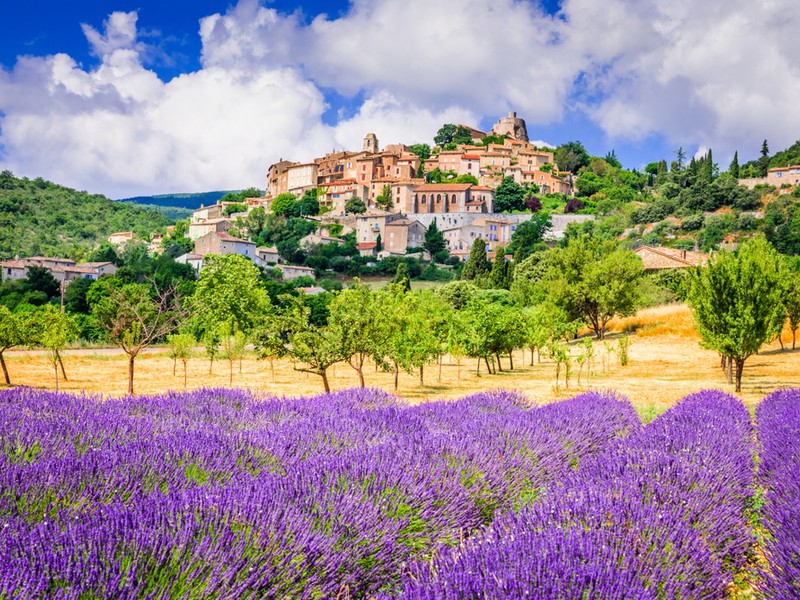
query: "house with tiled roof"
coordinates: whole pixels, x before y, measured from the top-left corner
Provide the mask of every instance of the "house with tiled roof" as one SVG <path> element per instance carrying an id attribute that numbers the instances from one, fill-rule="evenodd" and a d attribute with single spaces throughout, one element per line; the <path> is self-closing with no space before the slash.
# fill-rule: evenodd
<path id="1" fill-rule="evenodd" d="M 195 240 L 194 254 L 202 256 L 209 254 L 223 255 L 228 254 L 236 254 L 249 257 L 254 260 L 256 247 L 256 243 L 250 241 L 237 238 L 225 233 L 211 232 Z"/>

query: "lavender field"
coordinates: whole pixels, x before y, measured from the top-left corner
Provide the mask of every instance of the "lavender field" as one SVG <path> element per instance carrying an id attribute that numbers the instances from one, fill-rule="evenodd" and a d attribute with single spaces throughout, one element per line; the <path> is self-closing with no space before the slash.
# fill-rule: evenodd
<path id="1" fill-rule="evenodd" d="M 0 392 L 0 599 L 38 598 L 725 598 L 742 580 L 760 598 L 800 597 L 800 390 L 777 392 L 759 404 L 754 428 L 748 410 L 734 397 L 714 390 L 691 395 L 644 427 L 628 401 L 611 393 L 590 393 L 542 407 L 529 407 L 525 398 L 509 392 L 475 395 L 461 400 L 410 406 L 384 392 L 366 389 L 297 399 L 262 398 L 240 390 L 216 390 L 108 400 L 18 389 Z M 765 540 L 760 561 L 757 532 Z"/>

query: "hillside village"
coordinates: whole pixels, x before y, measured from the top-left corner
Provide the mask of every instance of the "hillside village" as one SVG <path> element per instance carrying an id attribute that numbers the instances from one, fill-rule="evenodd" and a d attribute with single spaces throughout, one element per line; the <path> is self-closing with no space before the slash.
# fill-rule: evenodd
<path id="1" fill-rule="evenodd" d="M 598 226 L 606 229 L 604 236 L 623 240 L 642 257 L 646 269 L 680 268 L 704 262 L 701 246 L 733 248 L 742 236 L 726 233 L 725 228 L 751 232 L 755 223 L 779 223 L 784 217 L 766 214 L 756 195 L 738 199 L 736 189 L 760 193 L 771 189 L 778 198 L 800 185 L 800 165 L 763 169 L 754 161 L 721 192 L 704 190 L 705 197 L 722 196 L 721 201 L 703 199 L 681 211 L 667 177 L 682 170 L 690 193 L 693 177 L 701 183 L 703 158 L 680 166 L 680 159 L 668 170 L 665 162 L 649 164 L 644 173 L 620 171 L 610 188 L 601 184 L 614 160 L 613 153 L 580 169 L 556 164 L 554 148 L 534 146 L 529 140 L 525 121 L 513 112 L 485 132 L 461 124 L 444 126 L 439 133 L 448 132 L 453 137 L 434 140 L 438 145 L 393 143 L 382 147 L 375 133 L 366 133 L 360 150 L 338 150 L 307 161 L 279 160 L 267 169 L 264 195 L 227 196 L 215 204 L 194 210 L 189 220 L 151 235 L 146 249 L 156 255 L 169 244 L 185 249 L 173 258 L 200 273 L 206 255 L 241 254 L 285 281 L 319 277 L 322 272 L 364 274 L 364 268 L 390 258 L 434 259 L 424 248 L 426 236 L 431 228 L 440 236 L 447 252 L 435 261 L 446 268 L 466 261 L 477 239 L 483 242 L 490 262 L 499 246 L 507 249 L 518 226 L 534 217 L 543 199 L 551 199 L 545 240 L 550 246 L 565 236 L 569 225 L 576 231 L 596 231 L 588 225 L 599 216 Z M 97 279 L 115 268 L 110 261 L 39 256 L 16 258 L 2 262 L 2 280 L 24 279 L 28 266 L 46 267 L 64 286 L 79 278 Z M 535 203 L 518 211 L 498 206 L 498 195 L 509 182 Z M 141 233 L 121 230 L 106 238 L 115 249 L 141 238 Z M 647 189 L 654 190 L 646 204 L 627 194 L 633 190 L 646 200 Z M 715 185 L 736 176 L 733 163 L 727 173 Z M 264 226 L 273 227 L 272 236 L 259 235 Z M 273 230 L 293 229 L 285 236 Z M 706 228 L 697 236 L 698 221 Z M 291 243 L 276 241 L 291 236 Z M 752 177 L 759 169 L 763 177 Z M 785 235 L 773 232 L 774 239 Z"/>
<path id="2" fill-rule="evenodd" d="M 249 240 L 229 235 L 237 220 L 258 207 L 271 211 L 273 200 L 288 193 L 299 199 L 314 192 L 321 214 L 304 216 L 316 222 L 316 230 L 300 239 L 301 246 L 341 244 L 343 239 L 331 235 L 331 228 L 336 227 L 341 235 L 354 232 L 359 253 L 366 257 L 405 256 L 421 247 L 427 230 L 434 221 L 442 233 L 450 255 L 464 262 L 477 238 L 485 241 L 488 253 L 508 244 L 518 224 L 531 218 L 532 213 L 520 214 L 498 213 L 495 209 L 495 189 L 508 177 L 521 186 L 532 187 L 540 194 L 557 193 L 569 197 L 574 195 L 573 174 L 557 169 L 551 149 L 537 147 L 529 142 L 525 121 L 512 112 L 508 117 L 499 119 L 489 134 L 463 125 L 455 126 L 469 131 L 473 144 L 460 144 L 453 150 L 440 149 L 429 156 L 419 156 L 411 147 L 398 143 L 381 148 L 377 135 L 368 132 L 359 151 L 337 151 L 307 162 L 294 162 L 283 159 L 269 167 L 265 195 L 259 198 L 248 198 L 243 212 L 225 216 L 226 202 L 194 210 L 187 234 L 195 243 L 194 251 L 178 258 L 199 270 L 207 253 L 235 253 L 251 257 L 259 266 L 274 266 L 282 270 L 285 279 L 314 274 L 310 267 L 285 267 L 275 247 L 258 247 Z M 592 219 L 592 215 L 552 215 L 549 239 L 559 240 L 569 223 Z M 424 175 L 435 171 L 444 174 L 445 178 L 471 181 L 429 183 Z M 345 205 L 354 198 L 363 202 L 363 213 L 349 213 Z M 483 143 L 487 135 L 497 138 L 497 142 Z"/>

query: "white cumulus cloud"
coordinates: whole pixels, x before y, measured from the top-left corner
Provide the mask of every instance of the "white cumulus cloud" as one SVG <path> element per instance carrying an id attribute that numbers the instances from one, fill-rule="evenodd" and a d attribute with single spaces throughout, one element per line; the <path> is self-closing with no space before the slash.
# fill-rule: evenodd
<path id="1" fill-rule="evenodd" d="M 712 0 L 700 4 L 686 0 L 565 0 L 558 15 L 547 14 L 535 0 L 352 0 L 347 11 L 336 17 L 321 14 L 309 22 L 302 13 L 282 14 L 263 0 L 241 0 L 223 13 L 200 19 L 201 69 L 165 82 L 146 64 L 154 49 L 141 41 L 136 12 L 112 12 L 101 30 L 82 25 L 90 49 L 100 64 L 88 69 L 66 54 L 19 58 L 13 70 L 0 69 L 0 167 L 112 195 L 262 186 L 268 165 L 280 158 L 304 161 L 334 149 L 359 148 L 365 132 L 375 132 L 382 143 L 430 141 L 442 122 L 462 122 L 476 127 L 513 109 L 526 119 L 532 136 L 538 125 L 551 125 L 577 112 L 595 123 L 613 143 L 638 142 L 657 135 L 692 152 L 710 147 L 719 161 L 737 149 L 743 158 L 767 137 L 773 149 L 785 147 L 800 137 L 800 113 L 795 109 L 800 90 L 798 15 L 791 0 Z M 331 124 L 330 91 L 350 104 Z M 580 132 L 571 131 L 564 139 L 581 139 Z"/>

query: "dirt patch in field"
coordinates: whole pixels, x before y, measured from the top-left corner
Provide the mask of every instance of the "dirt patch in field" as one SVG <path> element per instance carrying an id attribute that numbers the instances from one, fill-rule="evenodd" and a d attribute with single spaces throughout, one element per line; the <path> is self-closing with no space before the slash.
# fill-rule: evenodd
<path id="1" fill-rule="evenodd" d="M 641 311 L 636 317 L 615 321 L 607 342 L 615 347 L 622 330 L 631 335 L 630 362 L 625 368 L 619 365 L 614 354 L 605 357 L 605 344 L 595 342 L 595 358 L 589 376 L 584 368 L 578 385 L 578 368 L 575 364 L 567 390 L 562 373 L 558 389 L 555 384 L 555 364 L 548 359 L 536 360 L 531 367 L 530 352 L 517 351 L 514 356 L 514 371 L 509 370 L 509 358 L 503 360 L 503 372 L 488 376 L 484 364 L 476 374 L 476 359 L 464 359 L 460 367 L 452 357 L 445 357 L 439 375 L 439 364 L 425 366 L 424 386 L 419 384 L 419 373 L 401 373 L 398 394 L 412 401 L 423 401 L 436 398 L 457 398 L 471 393 L 500 388 L 519 390 L 538 403 L 544 403 L 592 389 L 612 389 L 629 397 L 643 417 L 648 420 L 665 410 L 687 394 L 701 389 L 716 388 L 733 392 L 733 386 L 727 384 L 716 354 L 701 347 L 695 333 L 687 328 L 688 310 L 685 306 L 674 305 Z M 67 351 L 64 362 L 69 381 L 61 381 L 60 388 L 65 391 L 83 391 L 111 396 L 123 396 L 127 388 L 127 357 L 118 351 Z M 800 387 L 800 350 L 782 350 L 776 342 L 746 362 L 741 399 L 752 407 L 767 394 L 781 387 Z M 269 362 L 256 360 L 251 356 L 233 365 L 233 385 L 272 394 L 295 396 L 322 392 L 321 377 L 296 371 L 289 360 L 274 361 L 274 379 Z M 135 384 L 137 394 L 153 394 L 184 387 L 183 368 L 180 361 L 173 376 L 173 363 L 164 349 L 152 349 L 137 358 Z M 44 354 L 13 351 L 6 358 L 13 384 L 54 389 L 54 370 Z M 188 362 L 187 388 L 229 386 L 230 368 L 227 362 L 216 362 L 210 374 L 208 359 L 199 352 Z M 359 385 L 356 372 L 346 364 L 338 364 L 329 371 L 332 389 L 345 389 Z M 366 385 L 392 390 L 394 377 L 389 373 L 377 372 L 373 365 L 365 370 Z"/>

